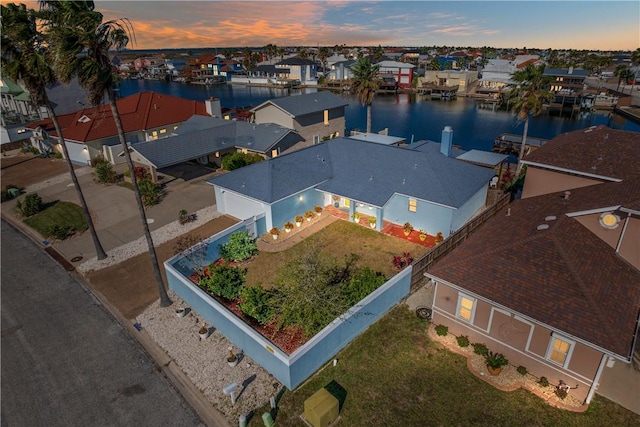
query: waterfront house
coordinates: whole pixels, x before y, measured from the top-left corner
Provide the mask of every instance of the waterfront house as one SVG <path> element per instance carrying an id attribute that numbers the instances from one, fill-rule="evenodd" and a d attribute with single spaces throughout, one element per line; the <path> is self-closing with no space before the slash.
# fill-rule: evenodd
<path id="1" fill-rule="evenodd" d="M 380 67 L 379 68 L 378 75 L 381 79 L 390 78 L 394 79 L 398 88 L 411 88 L 413 84 L 413 69 L 416 67 L 413 64 L 395 61 L 381 61 L 373 65 Z"/>
<path id="2" fill-rule="evenodd" d="M 567 109 L 579 109 L 581 104 L 583 92 L 585 88 L 585 79 L 588 75 L 588 70 L 574 69 L 574 66 L 567 69 L 560 69 L 546 68 L 543 75 L 553 78 L 549 88 L 551 93 L 555 94 L 555 98 L 550 104 L 549 108 L 562 110 Z"/>
<path id="3" fill-rule="evenodd" d="M 320 91 L 315 93 L 271 99 L 255 107 L 251 111 L 254 116 L 254 122 L 258 124 L 271 123 L 277 124 L 283 127 L 295 130 L 304 139 L 294 148 L 300 148 L 316 144 L 324 140 L 344 135 L 345 129 L 345 106 L 349 105 L 345 100 L 329 91 Z"/>
<path id="4" fill-rule="evenodd" d="M 293 82 L 298 82 L 303 85 L 310 86 L 316 86 L 318 77 L 317 72 L 318 65 L 312 60 L 297 57 L 293 57 L 291 58 L 287 58 L 276 63 L 275 66 L 278 72 L 287 74 L 286 79 Z"/>
<path id="5" fill-rule="evenodd" d="M 467 335 L 472 343 L 485 343 L 490 350 L 504 354 L 512 365 L 521 365 L 537 377 L 545 376 L 553 385 L 562 380 L 573 388 L 570 392 L 589 403 L 597 389 L 601 377 L 617 364 L 631 364 L 637 339 L 640 301 L 640 181 L 637 168 L 640 158 L 640 134 L 600 126 L 560 135 L 526 157 L 527 173 L 522 198 L 490 220 L 425 274 L 435 286 L 433 322 L 447 326 L 454 335 Z"/>
<path id="6" fill-rule="evenodd" d="M 141 92 L 116 101 L 127 141 L 132 144 L 143 141 L 153 140 L 167 136 L 181 124 L 194 115 L 209 116 L 205 103 L 153 92 Z M 71 113 L 58 116 L 70 158 L 74 163 L 86 165 L 96 158 L 103 158 L 114 164 L 124 162 L 121 145 L 118 139 L 117 131 L 109 104 L 98 107 L 84 108 Z M 50 118 L 30 124 L 26 128 L 34 132 L 33 145 L 40 146 L 45 145 L 56 152 L 62 152 L 56 132 Z"/>
<path id="7" fill-rule="evenodd" d="M 470 164 L 455 158 L 456 150 L 452 148 L 453 131 L 449 128 L 444 129 L 441 143 L 426 142 L 415 149 L 348 138 L 337 138 L 233 171 L 209 180 L 214 188 L 218 211 L 243 220 L 254 217 L 264 217 L 261 232 L 281 225 L 315 206 L 333 205 L 348 212 L 350 219 L 356 213 L 377 218 L 376 228 L 381 231 L 384 221 L 396 224 L 411 223 L 415 229 L 423 229 L 434 235 L 440 231 L 446 236 L 461 227 L 474 215 L 484 207 L 489 181 L 495 175 L 493 170 Z"/>
<path id="8" fill-rule="evenodd" d="M 353 78 L 351 67 L 357 61 L 353 60 L 347 60 L 343 61 L 336 62 L 330 65 L 326 73 L 326 80 L 330 82 L 335 81 L 345 81 Z"/>

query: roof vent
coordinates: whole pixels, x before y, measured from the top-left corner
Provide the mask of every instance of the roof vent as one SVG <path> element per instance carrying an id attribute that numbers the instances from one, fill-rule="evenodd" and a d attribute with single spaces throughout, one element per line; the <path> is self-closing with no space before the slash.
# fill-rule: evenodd
<path id="1" fill-rule="evenodd" d="M 545 217 L 545 221 L 553 221 L 557 219 L 556 216 L 552 215 Z"/>
<path id="2" fill-rule="evenodd" d="M 78 122 L 83 123 L 85 123 L 91 121 L 91 119 L 85 115 L 82 116 L 82 117 L 78 119 Z"/>
<path id="3" fill-rule="evenodd" d="M 545 230 L 549 228 L 549 225 L 547 224 L 541 224 L 536 227 L 536 228 L 538 231 Z"/>

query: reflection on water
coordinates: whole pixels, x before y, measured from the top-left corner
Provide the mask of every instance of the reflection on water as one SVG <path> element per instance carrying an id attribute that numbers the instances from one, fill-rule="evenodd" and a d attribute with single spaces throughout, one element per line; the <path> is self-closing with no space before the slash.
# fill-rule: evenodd
<path id="1" fill-rule="evenodd" d="M 430 100 L 428 96 L 413 94 L 378 94 L 372 105 L 372 130 L 376 132 L 388 127 L 390 135 L 406 138 L 408 142 L 426 139 L 439 141 L 443 126 L 451 126 L 454 131 L 454 144 L 460 145 L 465 149 L 475 149 L 490 150 L 495 137 L 503 133 L 521 134 L 523 130 L 523 123 L 517 121 L 512 113 L 504 111 L 493 111 L 489 109 L 478 108 L 476 100 L 464 98 L 448 101 Z M 143 80 L 127 80 L 122 82 L 120 90 L 121 96 L 126 96 L 142 91 L 154 91 L 184 98 L 202 101 L 212 97 L 220 99 L 222 106 L 228 108 L 254 106 L 273 98 L 311 92 L 316 89 L 282 89 L 259 87 L 249 87 L 242 85 L 222 85 L 210 86 Z M 562 133 L 595 125 L 605 124 L 613 128 L 640 132 L 640 126 L 618 115 L 607 112 L 588 113 L 582 112 L 571 117 L 539 116 L 530 120 L 529 135 L 545 139 L 550 139 Z M 339 93 L 349 104 L 345 109 L 347 132 L 351 130 L 364 130 L 366 126 L 366 110 L 355 97 L 347 93 Z"/>

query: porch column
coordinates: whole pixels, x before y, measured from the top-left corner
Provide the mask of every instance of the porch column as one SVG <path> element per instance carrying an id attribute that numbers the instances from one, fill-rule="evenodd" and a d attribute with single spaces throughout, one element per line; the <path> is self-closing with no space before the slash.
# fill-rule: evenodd
<path id="1" fill-rule="evenodd" d="M 383 216 L 382 214 L 383 210 L 381 209 L 375 208 L 376 222 L 376 230 L 380 232 L 382 232 L 381 231 L 383 227 Z"/>
<path id="2" fill-rule="evenodd" d="M 157 171 L 155 167 L 155 166 L 150 165 L 149 167 L 151 178 L 153 183 L 157 183 L 158 182 L 157 175 Z"/>

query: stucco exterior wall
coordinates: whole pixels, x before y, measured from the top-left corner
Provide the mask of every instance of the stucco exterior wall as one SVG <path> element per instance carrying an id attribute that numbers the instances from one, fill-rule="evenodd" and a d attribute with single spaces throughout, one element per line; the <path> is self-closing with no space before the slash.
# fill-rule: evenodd
<path id="1" fill-rule="evenodd" d="M 218 212 L 232 216 L 239 219 L 246 219 L 256 215 L 266 213 L 266 205 L 263 203 L 256 200 L 250 199 L 242 195 L 214 185 L 215 200 L 217 201 L 217 208 Z"/>
<path id="2" fill-rule="evenodd" d="M 557 172 L 530 166 L 527 169 L 525 183 L 523 190 L 522 198 L 534 197 L 534 196 L 579 188 L 600 183 L 600 181 L 593 179 Z"/>
<path id="3" fill-rule="evenodd" d="M 313 146 L 314 136 L 318 137 L 319 142 L 322 142 L 322 137 L 329 137 L 333 134 L 337 136 L 344 136 L 345 128 L 345 120 L 344 115 L 332 118 L 332 114 L 335 115 L 335 110 L 329 110 L 329 125 L 324 125 L 324 117 L 322 112 L 317 116 L 313 117 L 305 116 L 295 119 L 294 128 L 304 139 L 305 146 Z M 344 114 L 344 110 L 342 107 L 342 111 Z"/>
<path id="4" fill-rule="evenodd" d="M 255 123 L 259 124 L 270 123 L 274 123 L 290 129 L 294 129 L 294 119 L 287 113 L 276 107 L 272 105 L 267 105 L 255 111 L 254 118 Z"/>
<path id="5" fill-rule="evenodd" d="M 283 224 L 288 221 L 294 222 L 296 215 L 304 216 L 304 213 L 309 210 L 314 211 L 315 205 L 324 207 L 324 194 L 312 188 L 301 192 L 297 193 L 272 205 L 271 210 L 272 227 L 283 228 Z"/>
<path id="6" fill-rule="evenodd" d="M 399 224 L 403 224 L 408 221 L 417 230 L 423 229 L 429 234 L 434 235 L 438 232 L 442 232 L 445 237 L 448 236 L 451 228 L 453 216 L 453 210 L 447 207 L 431 203 L 420 199 L 416 199 L 416 212 L 409 211 L 409 197 L 395 193 L 390 199 L 384 207 L 384 220 Z"/>
<path id="7" fill-rule="evenodd" d="M 454 231 L 459 229 L 484 207 L 487 196 L 488 183 L 481 188 L 459 208 L 452 211 L 452 218 L 451 229 Z"/>

